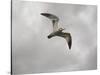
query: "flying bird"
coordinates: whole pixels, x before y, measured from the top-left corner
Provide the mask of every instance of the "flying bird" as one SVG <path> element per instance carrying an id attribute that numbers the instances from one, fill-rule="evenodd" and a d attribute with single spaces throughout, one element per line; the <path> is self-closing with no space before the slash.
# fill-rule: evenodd
<path id="1" fill-rule="evenodd" d="M 62 28 L 58 28 L 58 26 L 59 18 L 56 16 L 52 14 L 48 13 L 42 13 L 40 14 L 46 17 L 52 21 L 53 27 L 53 32 L 52 33 L 48 35 L 48 39 L 53 38 L 51 37 L 57 36 L 62 37 L 67 41 L 69 49 L 71 49 L 72 42 L 72 38 L 70 33 L 62 32 L 62 31 L 66 29 Z"/>

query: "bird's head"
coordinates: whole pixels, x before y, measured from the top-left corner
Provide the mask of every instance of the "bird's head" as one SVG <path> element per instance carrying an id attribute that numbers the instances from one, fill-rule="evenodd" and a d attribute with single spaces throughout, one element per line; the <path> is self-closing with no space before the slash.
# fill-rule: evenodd
<path id="1" fill-rule="evenodd" d="M 63 28 L 59 28 L 59 32 L 60 31 L 66 30 Z"/>

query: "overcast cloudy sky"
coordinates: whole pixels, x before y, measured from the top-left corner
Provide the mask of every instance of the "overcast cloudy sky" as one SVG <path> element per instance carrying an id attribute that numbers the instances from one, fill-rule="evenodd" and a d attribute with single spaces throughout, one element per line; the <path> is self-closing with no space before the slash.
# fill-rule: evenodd
<path id="1" fill-rule="evenodd" d="M 12 9 L 12 67 L 13 73 L 20 73 L 18 74 L 31 73 L 50 72 L 70 71 L 81 70 L 85 70 L 96 69 L 97 57 L 97 7 L 93 5 L 83 5 L 69 4 L 49 3 L 33 2 L 13 0 Z M 65 39 L 59 37 L 55 37 L 51 39 L 48 39 L 47 37 L 52 31 L 52 23 L 49 19 L 39 14 L 42 13 L 50 13 L 54 14 L 59 17 L 60 21 L 59 22 L 59 27 L 61 27 L 65 28 L 64 32 L 70 32 L 72 36 L 72 47 L 70 51 L 68 48 L 68 46 L 65 40 Z"/>

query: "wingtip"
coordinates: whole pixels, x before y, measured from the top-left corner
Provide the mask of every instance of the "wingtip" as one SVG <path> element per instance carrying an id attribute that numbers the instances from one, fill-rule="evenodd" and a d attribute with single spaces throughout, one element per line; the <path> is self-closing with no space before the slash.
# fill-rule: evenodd
<path id="1" fill-rule="evenodd" d="M 71 49 L 72 43 L 72 39 L 70 34 L 70 39 L 68 43 L 69 49 L 70 51 Z"/>
<path id="2" fill-rule="evenodd" d="M 71 50 L 71 45 L 68 44 L 69 50 Z"/>
<path id="3" fill-rule="evenodd" d="M 42 15 L 47 17 L 51 15 L 47 13 L 39 13 Z"/>
<path id="4" fill-rule="evenodd" d="M 69 47 L 69 50 L 71 50 L 71 47 Z"/>
<path id="5" fill-rule="evenodd" d="M 42 15 L 43 15 L 43 13 L 39 13 Z"/>
<path id="6" fill-rule="evenodd" d="M 44 16 L 49 16 L 45 13 L 39 13 Z"/>

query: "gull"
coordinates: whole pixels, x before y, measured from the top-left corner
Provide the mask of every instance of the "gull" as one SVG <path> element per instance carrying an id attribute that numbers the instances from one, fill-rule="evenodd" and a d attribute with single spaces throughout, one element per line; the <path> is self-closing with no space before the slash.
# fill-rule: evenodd
<path id="1" fill-rule="evenodd" d="M 46 17 L 52 21 L 53 27 L 53 32 L 52 33 L 48 35 L 48 39 L 53 38 L 51 37 L 57 36 L 62 37 L 67 41 L 69 49 L 71 49 L 72 42 L 72 38 L 70 33 L 62 32 L 62 31 L 66 29 L 62 28 L 58 28 L 58 26 L 59 18 L 55 15 L 48 13 L 42 13 L 40 14 Z"/>

